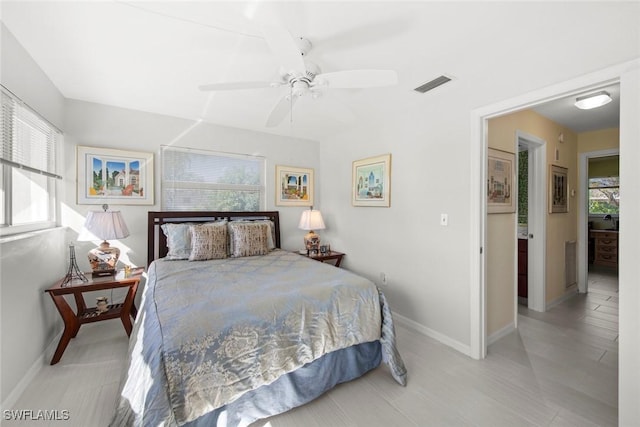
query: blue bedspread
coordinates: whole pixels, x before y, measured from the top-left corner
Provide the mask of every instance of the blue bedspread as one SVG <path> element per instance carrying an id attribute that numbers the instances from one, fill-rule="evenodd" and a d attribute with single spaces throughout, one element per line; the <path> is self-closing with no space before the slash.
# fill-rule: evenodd
<path id="1" fill-rule="evenodd" d="M 264 256 L 196 262 L 159 260 L 151 264 L 141 307 L 132 336 L 128 371 L 123 381 L 120 401 L 112 425 L 184 425 L 237 400 L 247 393 L 269 384 L 328 354 L 360 344 L 380 341 L 384 360 L 399 383 L 406 383 L 406 371 L 395 346 L 395 337 L 389 309 L 383 294 L 368 280 L 344 270 L 277 249 Z"/>

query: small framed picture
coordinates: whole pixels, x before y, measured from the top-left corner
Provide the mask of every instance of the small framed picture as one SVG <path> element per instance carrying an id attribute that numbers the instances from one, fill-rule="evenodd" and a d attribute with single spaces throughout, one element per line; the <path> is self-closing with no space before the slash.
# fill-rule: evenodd
<path id="1" fill-rule="evenodd" d="M 568 213 L 568 169 L 560 166 L 552 165 L 550 167 L 550 186 L 549 195 L 550 199 L 549 204 L 549 213 Z"/>
<path id="2" fill-rule="evenodd" d="M 489 148 L 488 153 L 487 178 L 487 213 L 512 213 L 516 211 L 515 199 L 513 196 L 513 187 L 515 180 L 515 154 L 495 149 Z"/>
<path id="3" fill-rule="evenodd" d="M 330 248 L 329 245 L 320 245 L 319 250 L 321 254 L 328 254 L 330 252 Z"/>
<path id="4" fill-rule="evenodd" d="M 390 179 L 391 173 L 391 154 L 387 154 L 354 161 L 352 167 L 352 206 L 390 207 L 391 183 Z"/>
<path id="5" fill-rule="evenodd" d="M 313 206 L 314 179 L 314 169 L 276 165 L 276 205 L 281 206 Z"/>

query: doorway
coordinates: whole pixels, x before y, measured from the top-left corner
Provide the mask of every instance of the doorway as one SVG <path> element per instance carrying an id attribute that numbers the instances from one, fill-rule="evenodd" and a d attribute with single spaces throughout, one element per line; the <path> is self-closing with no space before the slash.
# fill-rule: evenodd
<path id="1" fill-rule="evenodd" d="M 526 215 L 521 215 L 524 207 L 518 209 L 518 229 L 517 233 L 518 247 L 526 246 L 526 257 L 527 307 L 535 311 L 544 312 L 546 295 L 545 288 L 545 273 L 546 269 L 545 254 L 546 216 L 547 203 L 546 198 L 546 142 L 539 137 L 520 131 L 516 131 L 516 142 L 518 149 L 518 153 L 526 153 Z M 516 291 L 515 318 L 517 323 L 517 307 L 519 290 L 516 282 Z M 525 188 L 519 184 L 519 188 Z"/>
<path id="2" fill-rule="evenodd" d="M 621 128 L 620 147 L 625 147 L 625 160 L 621 159 L 621 178 L 628 180 L 635 179 L 640 172 L 632 163 L 633 156 L 638 150 L 636 121 L 640 102 L 640 60 L 636 59 L 538 90 L 473 110 L 471 114 L 470 151 L 471 165 L 470 175 L 471 183 L 470 217 L 478 219 L 471 222 L 471 236 L 469 248 L 470 260 L 470 325 L 469 356 L 482 360 L 486 356 L 487 340 L 486 305 L 486 282 L 487 278 L 485 249 L 487 240 L 486 227 L 486 191 L 485 184 L 487 176 L 485 161 L 487 154 L 487 122 L 492 118 L 535 106 L 543 103 L 616 82 L 621 82 L 620 130 Z M 625 277 L 632 282 L 640 265 L 633 262 L 632 258 L 640 249 L 634 251 L 638 241 L 622 237 L 620 244 L 620 294 L 638 295 L 640 291 L 625 283 Z M 640 345 L 636 346 L 631 336 L 639 330 L 634 326 L 632 303 L 623 298 L 620 309 L 620 324 L 627 324 L 628 329 L 621 337 L 621 342 L 626 335 L 628 344 L 621 347 L 621 353 L 625 350 L 631 355 L 640 353 Z M 636 379 L 640 380 L 640 373 L 632 373 L 628 365 L 621 363 L 621 368 L 627 366 L 626 376 L 620 375 L 624 380 L 620 385 L 621 389 L 628 390 Z M 631 203 L 624 206 L 625 216 L 638 213 L 637 206 Z M 633 413 L 634 409 L 630 399 L 621 399 L 629 406 L 624 412 Z M 625 197 L 635 200 L 637 193 L 636 189 L 630 189 Z M 635 224 L 622 225 L 628 227 L 627 231 L 632 232 L 639 227 Z M 628 315 L 624 316 L 626 308 Z"/>
<path id="3" fill-rule="evenodd" d="M 593 222 L 589 214 L 589 168 L 590 160 L 595 159 L 600 159 L 615 156 L 619 156 L 619 148 L 609 149 L 579 153 L 578 168 L 579 190 L 579 204 L 582 208 L 578 211 L 578 249 L 579 253 L 578 260 L 578 274 L 579 292 L 584 293 L 588 293 L 589 279 L 589 269 L 595 255 L 595 248 L 589 245 L 595 245 L 589 224 Z M 619 226 L 619 216 L 613 215 L 614 222 Z M 616 264 L 617 262 L 617 246 L 616 244 Z"/>

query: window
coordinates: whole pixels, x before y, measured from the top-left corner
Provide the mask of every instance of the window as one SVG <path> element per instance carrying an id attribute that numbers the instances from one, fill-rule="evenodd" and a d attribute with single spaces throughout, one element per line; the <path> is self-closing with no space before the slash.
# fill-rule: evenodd
<path id="1" fill-rule="evenodd" d="M 589 214 L 619 214 L 619 177 L 604 177 L 602 178 L 589 178 Z"/>
<path id="2" fill-rule="evenodd" d="M 62 178 L 56 172 L 56 152 L 62 140 L 62 134 L 50 124 L 3 87 L 2 89 L 0 127 L 1 136 L 0 144 L 0 231 L 2 235 L 53 227 L 56 221 L 56 181 Z"/>
<path id="3" fill-rule="evenodd" d="M 263 210 L 265 195 L 265 161 L 263 157 L 233 154 L 173 147 L 162 146 L 162 209 L 179 211 L 190 210 L 249 211 Z"/>

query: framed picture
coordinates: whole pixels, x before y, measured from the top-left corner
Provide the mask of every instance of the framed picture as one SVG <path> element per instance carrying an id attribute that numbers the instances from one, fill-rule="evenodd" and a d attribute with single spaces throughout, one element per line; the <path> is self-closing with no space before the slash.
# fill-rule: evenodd
<path id="1" fill-rule="evenodd" d="M 276 205 L 281 206 L 313 206 L 314 178 L 314 173 L 313 169 L 276 165 Z"/>
<path id="2" fill-rule="evenodd" d="M 495 149 L 489 148 L 488 153 L 487 182 L 487 213 L 514 213 L 516 209 L 515 199 L 513 195 L 513 191 L 515 179 L 515 154 Z"/>
<path id="3" fill-rule="evenodd" d="M 564 213 L 568 212 L 568 169 L 560 166 L 552 165 L 550 167 L 550 189 L 549 194 L 550 198 L 549 205 L 549 213 Z"/>
<path id="4" fill-rule="evenodd" d="M 353 206 L 390 207 L 390 192 L 391 184 L 390 180 L 391 168 L 391 154 L 386 154 L 378 156 L 355 161 L 353 162 L 352 173 L 352 202 Z"/>
<path id="5" fill-rule="evenodd" d="M 141 205 L 152 205 L 154 196 L 153 179 L 153 153 L 149 153 L 90 147 L 77 146 L 77 204 L 106 204 Z"/>

